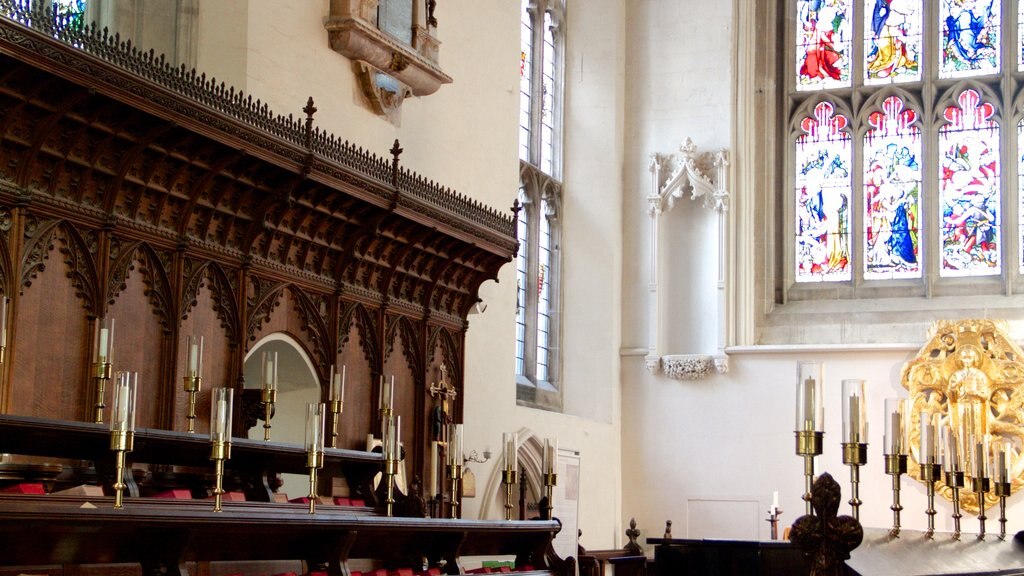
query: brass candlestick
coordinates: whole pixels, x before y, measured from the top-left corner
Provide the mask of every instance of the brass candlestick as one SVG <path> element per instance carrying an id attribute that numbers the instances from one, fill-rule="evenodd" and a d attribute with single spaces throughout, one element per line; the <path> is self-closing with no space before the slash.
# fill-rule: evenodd
<path id="1" fill-rule="evenodd" d="M 460 499 L 459 492 L 459 483 L 462 477 L 463 467 L 461 464 L 451 464 L 447 466 L 448 472 L 448 477 L 451 482 L 451 494 L 450 505 L 452 518 L 459 518 Z"/>
<path id="2" fill-rule="evenodd" d="M 1011 483 L 1008 481 L 1004 482 L 1000 481 L 993 481 L 993 488 L 994 494 L 999 497 L 1000 515 L 999 519 L 1000 525 L 1000 531 L 999 536 L 1000 540 L 1006 540 L 1006 525 L 1007 521 L 1006 514 L 1006 499 L 1011 493 Z"/>
<path id="3" fill-rule="evenodd" d="M 397 471 L 397 460 L 392 458 L 385 459 L 384 480 L 386 483 L 386 515 L 390 518 L 393 514 L 393 506 L 395 502 L 394 497 L 394 477 Z"/>
<path id="4" fill-rule="evenodd" d="M 331 429 L 331 442 L 330 444 L 332 448 L 337 448 L 338 428 L 340 417 L 343 412 L 343 406 L 344 402 L 341 400 L 329 400 L 328 405 L 331 415 L 332 428 Z"/>
<path id="5" fill-rule="evenodd" d="M 977 496 L 979 511 L 978 515 L 979 525 L 979 532 L 977 538 L 984 541 L 986 534 L 986 521 L 985 494 L 990 491 L 990 479 L 986 477 L 976 477 L 972 479 L 972 487 Z"/>
<path id="6" fill-rule="evenodd" d="M 116 457 L 115 473 L 116 477 L 114 486 L 115 496 L 114 508 L 119 509 L 123 507 L 123 490 L 127 487 L 124 480 L 126 453 L 133 450 L 136 396 L 137 386 L 137 373 L 118 372 L 116 385 L 114 391 L 113 407 L 110 426 L 111 439 L 110 444 L 111 449 L 115 451 Z"/>
<path id="7" fill-rule="evenodd" d="M 802 456 L 804 460 L 805 492 L 803 496 L 805 503 L 805 511 L 806 515 L 813 515 L 813 510 L 811 504 L 811 493 L 814 477 L 814 457 L 821 454 L 823 449 L 823 432 L 812 430 L 801 430 L 796 432 L 796 454 Z"/>
<path id="8" fill-rule="evenodd" d="M 215 487 L 213 491 L 214 495 L 214 512 L 222 512 L 222 497 L 225 492 L 223 488 L 224 465 L 225 461 L 230 458 L 231 446 L 230 441 L 218 440 L 211 442 L 211 452 L 210 459 L 214 461 L 215 465 Z"/>
<path id="9" fill-rule="evenodd" d="M 960 506 L 960 491 L 964 486 L 964 472 L 955 469 L 944 473 L 944 482 L 952 489 L 952 495 L 954 530 L 952 538 L 955 540 L 959 540 L 961 536 L 961 520 L 962 516 Z"/>
<path id="10" fill-rule="evenodd" d="M 112 363 L 104 361 L 99 361 L 94 363 L 93 379 L 95 380 L 96 400 L 94 407 L 95 409 L 94 423 L 103 423 L 103 413 L 106 406 L 104 402 L 106 383 L 111 379 L 112 371 Z"/>
<path id="11" fill-rule="evenodd" d="M 226 387 L 214 388 L 211 397 L 210 431 L 211 451 L 210 458 L 215 462 L 214 512 L 222 511 L 222 496 L 225 492 L 223 488 L 224 464 L 225 460 L 230 459 L 231 451 L 233 396 L 234 390 Z"/>
<path id="12" fill-rule="evenodd" d="M 893 504 L 889 507 L 893 512 L 893 525 L 889 533 L 891 537 L 899 537 L 900 529 L 900 513 L 903 508 L 900 502 L 900 479 L 901 475 L 907 472 L 907 462 L 908 458 L 906 454 L 885 454 L 885 472 L 893 477 L 892 485 L 893 497 Z"/>
<path id="13" fill-rule="evenodd" d="M 506 497 L 505 508 L 505 520 L 511 520 L 513 508 L 512 500 L 513 486 L 517 484 L 518 471 L 514 469 L 504 469 L 502 472 L 502 482 L 505 486 Z"/>
<path id="14" fill-rule="evenodd" d="M 264 441 L 270 441 L 271 419 L 277 394 L 276 388 L 272 388 L 264 387 L 261 391 L 261 400 L 264 404 Z"/>
<path id="15" fill-rule="evenodd" d="M 124 471 L 126 464 L 126 453 L 133 451 L 133 441 L 134 435 L 133 431 L 123 430 L 111 430 L 111 449 L 115 451 L 116 459 L 116 480 L 113 486 L 115 493 L 115 497 L 114 508 L 119 509 L 123 508 L 123 491 L 127 486 L 124 482 Z"/>
<path id="16" fill-rule="evenodd" d="M 557 483 L 557 474 L 553 472 L 549 472 L 544 474 L 543 475 L 543 480 L 545 487 L 545 496 L 547 499 L 547 504 L 545 518 L 549 520 L 552 519 L 553 501 L 553 490 Z"/>
<path id="17" fill-rule="evenodd" d="M 940 478 L 941 472 L 941 467 L 936 464 L 922 464 L 920 468 L 920 479 L 926 483 L 928 506 L 926 512 L 928 519 L 928 528 L 925 534 L 928 539 L 934 538 L 935 524 L 934 519 L 936 512 L 934 505 L 935 503 L 935 487 L 934 483 Z"/>
<path id="18" fill-rule="evenodd" d="M 324 455 L 323 451 L 308 450 L 307 455 L 307 466 L 309 470 L 310 487 L 309 488 L 309 514 L 315 514 L 315 504 L 318 498 L 317 481 L 317 473 L 318 469 L 322 468 L 324 463 Z M 389 501 L 388 506 L 389 508 L 388 515 L 391 515 L 390 510 L 392 503 L 392 496 L 389 484 Z"/>
<path id="19" fill-rule="evenodd" d="M 323 467 L 324 459 L 324 435 L 325 405 L 321 403 L 308 403 L 307 411 L 305 443 L 307 452 L 307 467 L 309 471 L 310 484 L 309 491 L 309 513 L 314 514 L 317 497 L 317 470 Z"/>
<path id="20" fill-rule="evenodd" d="M 198 376 L 185 376 L 183 379 L 183 387 L 188 396 L 187 432 L 190 433 L 195 433 L 196 405 L 196 394 L 201 391 L 202 378 Z"/>
<path id="21" fill-rule="evenodd" d="M 859 468 L 867 463 L 867 443 L 855 442 L 842 443 L 843 453 L 843 464 L 850 466 L 851 474 L 851 499 L 848 501 L 851 506 L 853 518 L 859 520 L 859 508 L 862 502 L 859 498 Z"/>
<path id="22" fill-rule="evenodd" d="M 765 519 L 770 523 L 771 539 L 772 541 L 778 540 L 778 528 L 779 518 L 783 511 L 777 507 L 773 507 L 768 509 L 768 517 Z"/>

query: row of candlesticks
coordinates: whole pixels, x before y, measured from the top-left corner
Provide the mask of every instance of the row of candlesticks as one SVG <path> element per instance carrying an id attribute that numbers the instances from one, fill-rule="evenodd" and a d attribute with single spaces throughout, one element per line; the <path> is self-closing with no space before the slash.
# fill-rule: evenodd
<path id="1" fill-rule="evenodd" d="M 518 483 L 518 433 L 503 433 L 503 448 L 502 483 L 505 489 L 505 520 L 511 520 L 514 506 L 512 502 L 513 487 Z M 540 510 L 543 519 L 552 519 L 554 488 L 557 484 L 557 460 L 558 446 L 557 439 L 545 438 L 542 450 L 542 461 L 541 472 L 545 495 L 545 508 Z"/>
<path id="2" fill-rule="evenodd" d="M 928 538 L 934 537 L 935 498 L 936 482 L 944 482 L 952 491 L 954 539 L 961 537 L 960 490 L 967 488 L 976 494 L 979 508 L 979 539 L 985 538 L 985 495 L 991 492 L 1000 499 L 1000 539 L 1006 536 L 1006 499 L 1012 490 L 1010 471 L 1014 450 L 1011 442 L 992 443 L 987 428 L 987 398 L 977 406 L 968 398 L 951 395 L 948 416 L 928 408 L 919 413 L 920 432 L 918 448 L 919 476 L 927 488 Z M 811 490 L 814 474 L 814 457 L 821 454 L 823 449 L 824 409 L 822 401 L 822 365 L 818 362 L 799 362 L 796 413 L 796 453 L 804 459 L 806 514 L 812 514 Z M 851 469 L 851 515 L 859 520 L 859 468 L 867 463 L 867 420 L 865 406 L 864 381 L 859 379 L 842 380 L 842 459 Z M 895 537 L 900 533 L 900 476 L 906 473 L 910 447 L 909 433 L 911 413 L 904 398 L 886 398 L 883 444 L 886 474 L 892 476 L 893 522 L 890 534 Z M 769 522 L 777 521 L 777 506 L 769 511 Z"/>

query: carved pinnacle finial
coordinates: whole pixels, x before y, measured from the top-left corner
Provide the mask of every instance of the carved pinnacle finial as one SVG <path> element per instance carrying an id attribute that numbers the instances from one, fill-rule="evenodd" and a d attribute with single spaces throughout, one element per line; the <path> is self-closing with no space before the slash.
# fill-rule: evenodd
<path id="1" fill-rule="evenodd" d="M 317 109 L 314 105 L 313 98 L 310 96 L 307 101 L 306 106 L 301 110 L 306 114 L 305 133 L 305 141 L 307 149 L 311 147 L 312 135 L 313 115 L 316 113 Z"/>
<path id="2" fill-rule="evenodd" d="M 635 518 L 631 518 L 630 523 L 630 528 L 625 531 L 628 541 L 624 548 L 628 553 L 635 555 L 643 555 L 643 549 L 637 540 L 641 533 L 636 527 L 636 523 Z"/>
<path id="3" fill-rule="evenodd" d="M 399 167 L 399 158 L 404 149 L 400 147 L 400 141 L 396 138 L 390 151 L 392 155 L 392 184 L 397 187 Z"/>
<path id="4" fill-rule="evenodd" d="M 840 485 L 827 473 L 823 473 L 814 483 L 811 493 L 811 503 L 817 515 L 804 515 L 797 519 L 791 529 L 791 541 L 813 557 L 812 563 L 811 576 L 842 576 L 845 572 L 845 560 L 849 558 L 852 550 L 859 546 L 863 539 L 863 528 L 857 520 L 850 516 L 837 516 L 841 495 Z"/>

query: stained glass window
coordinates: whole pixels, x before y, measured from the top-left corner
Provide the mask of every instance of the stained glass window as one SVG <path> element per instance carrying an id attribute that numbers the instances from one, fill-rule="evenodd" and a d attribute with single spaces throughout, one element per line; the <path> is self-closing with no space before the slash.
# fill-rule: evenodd
<path id="1" fill-rule="evenodd" d="M 528 246 L 529 232 L 529 224 L 525 206 L 519 211 L 517 227 L 517 237 L 520 242 L 520 248 L 516 257 L 516 278 L 517 288 L 516 311 L 516 375 L 524 375 L 525 361 L 527 304 L 526 289 L 528 278 L 528 250 L 524 249 Z M 519 195 L 520 202 L 525 203 L 527 199 L 525 187 L 521 183 Z"/>
<path id="2" fill-rule="evenodd" d="M 1024 118 L 1017 123 L 1018 167 L 1018 251 L 1019 272 L 1024 273 Z"/>
<path id="3" fill-rule="evenodd" d="M 796 53 L 797 89 L 802 90 L 813 90 L 849 86 L 851 78 L 853 0 L 797 0 L 797 40 Z"/>
<path id="4" fill-rule="evenodd" d="M 871 113 L 868 119 L 871 129 L 865 134 L 863 147 L 864 217 L 864 278 L 869 279 L 908 278 L 921 276 L 918 221 L 920 216 L 921 152 L 920 130 L 916 125 L 917 113 L 907 108 L 901 98 L 893 96 L 885 99 L 880 110 Z"/>
<path id="5" fill-rule="evenodd" d="M 814 116 L 803 119 L 801 127 L 805 134 L 796 139 L 796 254 L 798 282 L 834 281 L 851 279 L 849 229 L 851 202 L 851 146 L 849 133 L 845 129 L 849 121 L 844 115 L 836 115 L 832 102 L 822 102 L 814 107 Z"/>
<path id="6" fill-rule="evenodd" d="M 957 105 L 947 107 L 944 112 L 945 125 L 939 129 L 940 179 L 940 194 L 941 276 L 981 276 L 1001 273 L 1000 246 L 1000 216 L 999 125 L 991 120 L 995 106 L 982 100 L 975 90 L 964 90 L 959 96 Z"/>
<path id="7" fill-rule="evenodd" d="M 864 64 L 866 84 L 880 84 L 916 81 L 921 79 L 922 9 L 922 0 L 865 0 Z"/>
<path id="8" fill-rule="evenodd" d="M 537 323 L 537 379 L 544 381 L 548 380 L 548 371 L 550 347 L 551 323 L 550 310 L 551 283 L 548 274 L 551 269 L 552 257 L 551 248 L 551 224 L 548 216 L 551 207 L 546 199 L 542 201 L 541 212 L 539 216 L 537 293 L 538 298 Z"/>
<path id="9" fill-rule="evenodd" d="M 55 18 L 60 22 L 72 27 L 80 29 L 85 25 L 86 0 L 53 0 L 53 10 Z"/>
<path id="10" fill-rule="evenodd" d="M 1018 39 L 1016 49 L 1018 57 L 1018 71 L 1024 71 L 1024 5 L 1020 5 L 1018 8 Z"/>
<path id="11" fill-rule="evenodd" d="M 939 78 L 949 78 L 988 74 L 998 72 L 1000 68 L 1000 49 L 1001 9 L 1000 0 L 940 0 L 939 18 L 941 28 L 939 74 Z"/>

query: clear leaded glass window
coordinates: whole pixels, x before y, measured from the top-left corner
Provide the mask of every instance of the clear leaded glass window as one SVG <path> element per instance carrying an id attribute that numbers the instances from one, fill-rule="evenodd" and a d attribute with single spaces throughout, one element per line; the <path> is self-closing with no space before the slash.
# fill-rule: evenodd
<path id="1" fill-rule="evenodd" d="M 559 208 L 561 201 L 560 167 L 561 153 L 560 142 L 563 45 L 564 0 L 523 0 L 521 7 L 520 86 L 520 130 L 519 155 L 521 168 L 519 197 L 522 207 L 519 215 L 518 230 L 520 245 L 516 260 L 517 289 L 516 334 L 516 371 L 520 400 L 556 408 L 559 401 L 544 396 L 557 391 L 558 370 L 559 250 Z"/>
<path id="2" fill-rule="evenodd" d="M 1017 1 L 981 0 L 788 0 L 790 31 L 788 141 L 792 246 L 788 273 L 796 286 L 847 285 L 852 292 L 893 282 L 902 287 L 925 286 L 930 294 L 955 278 L 1000 276 L 1016 283 L 1024 270 L 1024 105 L 1013 98 L 1024 82 L 1024 15 Z M 1015 233 L 1003 235 L 1002 222 L 1006 217 L 1018 221 Z M 1016 65 L 1008 69 L 1001 63 L 1001 54 L 1016 54 Z M 1015 161 L 1018 168 L 1005 178 L 1001 165 Z M 792 297 L 812 297 L 803 292 L 789 290 Z M 1005 133 L 1007 121 L 1017 128 Z"/>

